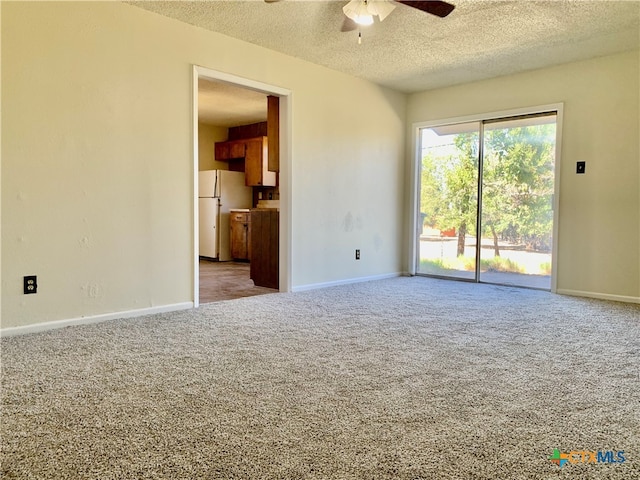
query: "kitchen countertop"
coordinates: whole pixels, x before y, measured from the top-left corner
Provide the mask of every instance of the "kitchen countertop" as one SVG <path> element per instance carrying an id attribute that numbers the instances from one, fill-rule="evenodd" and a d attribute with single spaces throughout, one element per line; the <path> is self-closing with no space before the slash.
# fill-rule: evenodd
<path id="1" fill-rule="evenodd" d="M 258 201 L 256 208 L 263 209 L 277 209 L 279 210 L 280 205 L 280 201 L 278 200 L 262 200 L 262 199 Z"/>

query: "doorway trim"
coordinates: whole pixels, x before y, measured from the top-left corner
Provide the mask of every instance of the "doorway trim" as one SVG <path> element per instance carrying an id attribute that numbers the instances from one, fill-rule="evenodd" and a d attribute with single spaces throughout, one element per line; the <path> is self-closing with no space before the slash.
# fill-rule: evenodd
<path id="1" fill-rule="evenodd" d="M 553 104 L 541 105 L 486 113 L 482 113 L 421 122 L 412 123 L 412 150 L 411 155 L 412 161 L 410 171 L 410 198 L 408 226 L 410 234 L 407 262 L 407 270 L 410 275 L 416 275 L 417 268 L 415 260 L 418 246 L 417 242 L 418 222 L 418 198 L 420 177 L 418 165 L 420 161 L 420 129 L 461 123 L 478 122 L 489 120 L 533 114 L 539 114 L 556 111 L 556 132 L 554 182 L 553 210 L 552 257 L 551 287 L 550 292 L 557 293 L 558 243 L 559 219 L 559 195 L 561 164 L 563 112 L 564 103 L 555 103 Z"/>
<path id="2" fill-rule="evenodd" d="M 280 98 L 279 132 L 280 136 L 279 186 L 280 196 L 279 249 L 279 292 L 291 292 L 291 240 L 292 236 L 291 217 L 291 186 L 292 174 L 291 170 L 292 134 L 291 120 L 292 116 L 292 92 L 288 89 L 196 65 L 193 65 L 192 76 L 192 150 L 193 166 L 192 187 L 193 207 L 192 211 L 193 267 L 192 287 L 194 308 L 199 306 L 199 237 L 198 194 L 197 190 L 198 182 L 199 155 L 198 140 L 198 79 L 201 78 L 230 84 Z"/>

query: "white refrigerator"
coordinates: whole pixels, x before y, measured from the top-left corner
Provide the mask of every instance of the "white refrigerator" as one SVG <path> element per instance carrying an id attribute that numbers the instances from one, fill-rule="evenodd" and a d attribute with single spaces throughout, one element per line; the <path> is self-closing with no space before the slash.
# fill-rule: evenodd
<path id="1" fill-rule="evenodd" d="M 230 249 L 230 209 L 252 208 L 252 188 L 245 185 L 245 172 L 238 172 L 222 170 L 199 171 L 198 193 L 199 201 L 199 256 L 225 261 L 231 260 Z"/>

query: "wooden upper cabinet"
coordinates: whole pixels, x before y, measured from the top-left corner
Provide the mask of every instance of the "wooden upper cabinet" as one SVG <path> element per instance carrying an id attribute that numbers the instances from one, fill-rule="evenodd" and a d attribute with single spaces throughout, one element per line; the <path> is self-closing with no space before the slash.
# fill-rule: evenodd
<path id="1" fill-rule="evenodd" d="M 246 154 L 246 148 L 245 141 L 233 141 L 219 142 L 215 143 L 215 160 L 219 161 L 226 160 L 244 158 Z"/>
<path id="2" fill-rule="evenodd" d="M 269 157 L 270 153 L 269 142 L 267 135 L 254 138 L 221 142 L 215 143 L 215 159 L 219 161 L 226 161 L 238 159 L 244 159 L 245 184 L 248 186 L 277 186 L 277 172 L 269 170 Z M 233 163 L 239 162 L 230 162 L 230 166 Z"/>
<path id="3" fill-rule="evenodd" d="M 267 96 L 268 106 L 267 134 L 268 140 L 268 169 L 275 172 L 279 172 L 279 157 L 280 153 L 279 144 L 279 97 L 275 96 Z"/>
<path id="4" fill-rule="evenodd" d="M 216 142 L 215 145 L 215 160 L 219 161 L 230 160 L 230 149 L 229 142 Z"/>
<path id="5" fill-rule="evenodd" d="M 240 158 L 244 158 L 246 154 L 246 145 L 244 141 L 235 141 L 230 143 L 229 149 L 230 153 L 230 158 L 233 159 Z"/>
<path id="6" fill-rule="evenodd" d="M 245 159 L 245 184 L 248 186 L 276 186 L 277 180 L 276 172 L 269 171 L 268 166 L 268 144 L 267 137 L 259 137 L 257 138 L 244 140 L 246 146 Z"/>

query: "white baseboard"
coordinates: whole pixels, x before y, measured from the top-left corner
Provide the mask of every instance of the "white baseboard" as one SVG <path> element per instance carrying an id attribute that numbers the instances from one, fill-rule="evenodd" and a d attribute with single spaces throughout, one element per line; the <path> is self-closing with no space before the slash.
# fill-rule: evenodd
<path id="1" fill-rule="evenodd" d="M 365 277 L 360 277 L 321 283 L 303 285 L 294 287 L 290 290 L 293 292 L 299 292 L 330 287 L 364 282 L 398 277 L 404 275 L 397 271 L 396 273 L 384 274 Z"/>
<path id="2" fill-rule="evenodd" d="M 22 326 L 5 328 L 0 329 L 0 337 L 20 335 L 41 332 L 76 325 L 85 325 L 98 323 L 111 320 L 136 317 L 145 315 L 169 312 L 193 308 L 193 302 L 187 302 L 183 303 L 173 304 L 155 307 L 124 311 L 98 315 L 46 322 Z"/>
<path id="3" fill-rule="evenodd" d="M 595 292 L 581 291 L 565 289 L 557 289 L 556 293 L 563 295 L 575 296 L 592 298 L 606 300 L 628 303 L 636 303 L 640 304 L 640 297 L 627 296 L 608 294 Z"/>

